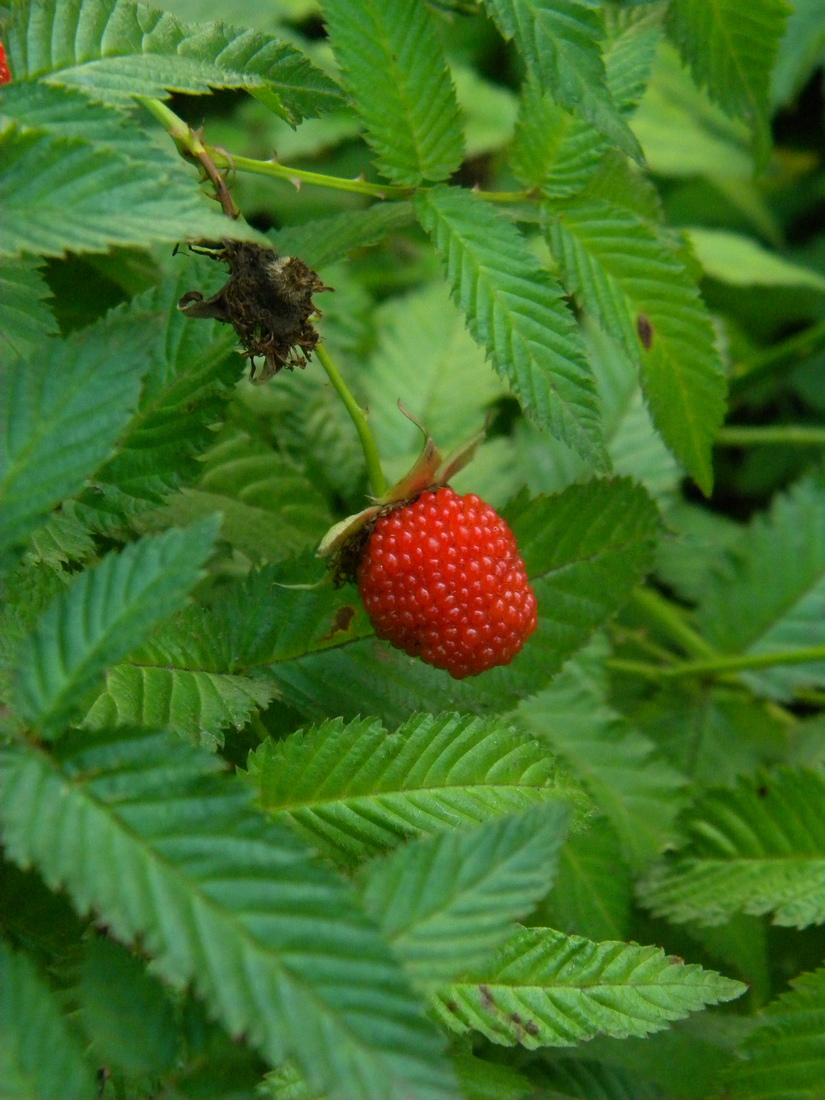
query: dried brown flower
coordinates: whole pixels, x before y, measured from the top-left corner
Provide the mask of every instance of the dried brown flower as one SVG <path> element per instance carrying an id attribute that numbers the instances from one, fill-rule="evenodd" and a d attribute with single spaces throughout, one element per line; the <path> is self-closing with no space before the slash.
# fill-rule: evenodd
<path id="1" fill-rule="evenodd" d="M 334 289 L 325 286 L 315 271 L 297 257 L 279 257 L 276 250 L 253 243 L 226 239 L 219 242 L 201 242 L 192 248 L 228 265 L 230 278 L 217 293 L 206 300 L 198 290 L 188 291 L 177 305 L 188 317 L 216 319 L 233 326 L 248 358 L 263 357 L 266 363 L 255 380 L 262 383 L 285 367 L 305 366 L 320 338 L 311 319 L 322 314 L 312 301 L 313 293 Z"/>

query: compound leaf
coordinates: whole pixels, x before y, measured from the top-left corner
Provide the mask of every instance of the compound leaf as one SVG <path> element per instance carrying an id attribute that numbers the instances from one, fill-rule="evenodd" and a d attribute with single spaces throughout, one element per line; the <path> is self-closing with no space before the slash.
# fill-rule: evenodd
<path id="1" fill-rule="evenodd" d="M 168 98 L 171 91 L 204 94 L 215 88 L 245 88 L 292 123 L 340 106 L 343 99 L 337 85 L 294 47 L 260 31 L 243 30 L 221 23 L 190 27 L 169 13 L 127 0 L 77 0 L 68 8 L 54 0 L 34 0 L 14 6 L 4 34 L 12 72 L 16 81 L 38 77 L 51 84 L 77 88 L 93 99 L 121 105 L 136 96 Z"/>
<path id="2" fill-rule="evenodd" d="M 697 613 L 703 633 L 722 652 L 754 655 L 825 644 L 825 623 L 820 612 L 825 594 L 825 488 L 821 474 L 800 481 L 787 494 L 779 495 L 768 513 L 755 518 L 707 580 Z M 825 684 L 825 662 L 819 661 L 744 673 L 744 678 L 756 691 L 781 699 L 791 698 L 798 687 Z"/>
<path id="3" fill-rule="evenodd" d="M 459 166 L 463 155 L 462 132 L 455 91 L 428 6 L 413 0 L 325 0 L 323 8 L 333 46 L 366 128 L 366 137 L 376 154 L 379 169 L 391 182 L 416 185 L 423 180 L 444 180 Z"/>
<path id="4" fill-rule="evenodd" d="M 739 997 L 747 987 L 704 968 L 667 957 L 662 949 L 615 942 L 597 943 L 544 928 L 528 928 L 515 933 L 493 961 L 438 991 L 431 1002 L 442 1024 L 461 1035 L 475 1029 L 496 1044 L 511 1045 L 518 1043 L 532 1050 L 540 1046 L 569 1046 L 601 1034 L 621 1038 L 644 1035 L 666 1028 L 668 1024 L 706 1006 Z"/>
<path id="5" fill-rule="evenodd" d="M 421 714 L 408 719 L 396 732 L 388 733 L 377 719 L 357 719 L 347 724 L 336 718 L 278 741 L 267 741 L 248 758 L 249 776 L 258 791 L 258 803 L 269 813 L 289 823 L 336 861 L 348 865 L 401 843 L 405 838 L 434 833 L 452 827 L 469 827 L 547 801 L 567 801 L 575 797 L 557 776 L 552 755 L 538 742 L 496 718 Z"/>
<path id="6" fill-rule="evenodd" d="M 541 265 L 513 225 L 486 204 L 463 189 L 438 187 L 417 197 L 415 206 L 422 224 L 430 234 L 445 266 L 453 297 L 465 315 L 472 336 L 486 348 L 497 371 L 507 380 L 529 415 L 576 450 L 596 468 L 604 470 L 608 465 L 599 417 L 595 386 L 579 332 L 556 281 Z"/>
<path id="7" fill-rule="evenodd" d="M 804 974 L 791 981 L 791 989 L 766 1006 L 759 1018 L 759 1025 L 740 1046 L 738 1052 L 743 1060 L 735 1062 L 726 1075 L 725 1084 L 730 1096 L 736 1100 L 816 1100 L 825 1079 L 825 1047 L 823 1043 L 822 1020 L 825 1009 L 825 969 Z"/>
<path id="8" fill-rule="evenodd" d="M 525 915 L 551 887 L 558 851 L 569 820 L 569 808 L 557 802 L 531 808 L 521 814 L 496 818 L 471 831 L 448 829 L 436 835 L 411 841 L 367 868 L 361 891 L 362 902 L 417 982 L 429 984 L 458 978 L 467 971 L 483 966 L 508 935 L 513 921 Z"/>
<path id="9" fill-rule="evenodd" d="M 617 337 L 641 371 L 642 381 L 655 421 L 664 438 L 707 495 L 712 487 L 711 446 L 724 415 L 725 376 L 715 344 L 711 320 L 696 288 L 677 257 L 639 216 L 603 200 L 573 200 L 555 207 L 548 240 L 559 263 L 567 290 L 580 296 L 583 306 Z"/>
<path id="10" fill-rule="evenodd" d="M 599 10 L 578 0 L 485 0 L 486 6 L 505 37 L 515 39 L 524 58 L 543 88 L 549 91 L 560 106 L 572 111 L 578 111 L 598 130 L 634 158 L 642 160 L 641 148 L 618 109 L 607 86 L 605 68 L 600 45 L 603 33 L 602 16 Z"/>
<path id="11" fill-rule="evenodd" d="M 160 537 L 144 539 L 125 548 L 120 554 L 110 552 L 99 564 L 84 571 L 45 611 L 21 653 L 16 698 L 20 714 L 41 732 L 53 737 L 74 716 L 106 668 L 123 658 L 141 642 L 153 626 L 181 604 L 202 574 L 202 567 L 212 551 L 219 523 L 215 517 L 183 530 L 173 529 Z"/>
<path id="12" fill-rule="evenodd" d="M 147 344 L 156 331 L 152 318 L 109 319 L 69 339 L 46 341 L 28 366 L 8 359 L 0 371 L 0 409 L 3 420 L 0 432 L 0 552 L 20 544 L 56 504 L 81 488 L 85 478 L 93 474 L 107 459 L 136 408 L 142 378 L 148 369 Z"/>
<path id="13" fill-rule="evenodd" d="M 58 1003 L 28 957 L 11 949 L 6 943 L 0 940 L 0 1068 L 3 1100 L 90 1100 L 96 1093 L 94 1077 L 77 1040 L 68 1027 Z"/>
<path id="14" fill-rule="evenodd" d="M 56 759 L 24 743 L 0 749 L 0 821 L 7 852 L 20 865 L 36 864 L 52 888 L 63 886 L 81 913 L 93 908 L 121 941 L 140 943 L 154 958 L 155 971 L 180 988 L 192 985 L 233 1036 L 243 1033 L 274 1065 L 293 1055 L 313 1087 L 331 1097 L 352 1100 L 420 1096 L 426 1100 L 445 1100 L 455 1094 L 440 1042 L 399 967 L 341 879 L 313 860 L 303 843 L 250 808 L 251 792 L 223 772 L 223 761 L 166 734 L 123 732 L 66 738 Z"/>
<path id="15" fill-rule="evenodd" d="M 801 770 L 780 770 L 770 777 L 741 779 L 736 789 L 715 789 L 703 796 L 682 820 L 682 830 L 690 839 L 688 845 L 670 860 L 658 864 L 638 889 L 644 905 L 676 922 L 692 920 L 709 925 L 722 923 L 737 911 L 757 915 L 773 912 L 775 924 L 800 927 L 825 921 L 825 826 L 820 810 L 825 792 L 825 780 L 818 773 Z"/>
<path id="16" fill-rule="evenodd" d="M 681 0 L 668 8 L 666 27 L 699 84 L 705 86 L 716 101 L 731 115 L 745 119 L 753 129 L 757 146 L 764 156 L 769 141 L 770 77 L 789 9 L 784 0 L 756 0 L 745 8 L 735 0 Z"/>

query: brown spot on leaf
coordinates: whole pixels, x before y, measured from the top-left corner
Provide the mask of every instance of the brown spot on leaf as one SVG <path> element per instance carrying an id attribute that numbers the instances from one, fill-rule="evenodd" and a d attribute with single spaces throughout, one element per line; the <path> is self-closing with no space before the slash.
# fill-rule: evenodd
<path id="1" fill-rule="evenodd" d="M 757 790 L 758 798 L 766 798 L 769 793 L 769 788 L 765 785 L 761 785 Z"/>
<path id="2" fill-rule="evenodd" d="M 653 340 L 653 327 L 648 317 L 644 314 L 640 313 L 637 318 L 636 326 L 639 339 L 645 349 L 650 350 Z"/>
<path id="3" fill-rule="evenodd" d="M 446 1004 L 447 1010 L 454 1014 L 458 1012 L 458 1007 L 457 1003 L 453 1000 L 449 1000 Z"/>
<path id="4" fill-rule="evenodd" d="M 539 1035 L 539 1028 L 537 1024 L 532 1020 L 528 1020 L 524 1025 L 525 1029 L 531 1036 L 536 1037 Z"/>
<path id="5" fill-rule="evenodd" d="M 330 641 L 338 632 L 346 632 L 349 628 L 356 613 L 355 608 L 349 605 L 343 605 L 337 609 L 333 616 L 330 629 L 319 641 L 324 642 Z"/>
<path id="6" fill-rule="evenodd" d="M 495 1009 L 497 1006 L 488 986 L 484 984 L 480 984 L 478 987 L 482 1003 L 487 1009 Z"/>

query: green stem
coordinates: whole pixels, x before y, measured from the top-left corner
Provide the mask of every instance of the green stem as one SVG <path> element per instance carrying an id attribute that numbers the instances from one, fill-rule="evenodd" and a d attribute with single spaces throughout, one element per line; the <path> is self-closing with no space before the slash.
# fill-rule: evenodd
<path id="1" fill-rule="evenodd" d="M 315 354 L 343 402 L 356 428 L 364 454 L 373 495 L 378 498 L 385 494 L 387 487 L 375 441 L 363 410 L 358 405 L 326 349 L 321 343 L 315 347 Z"/>
<path id="2" fill-rule="evenodd" d="M 747 446 L 764 444 L 802 446 L 825 446 L 825 427 L 816 425 L 795 425 L 785 424 L 765 426 L 728 425 L 718 431 L 715 442 L 719 446 Z"/>
<path id="3" fill-rule="evenodd" d="M 135 96 L 136 101 L 142 105 L 167 131 L 181 151 L 195 158 L 206 152 L 206 148 L 187 124 L 161 101 L 152 97 Z"/>
<path id="4" fill-rule="evenodd" d="M 761 381 L 778 371 L 792 368 L 805 358 L 825 345 L 825 321 L 821 321 L 755 355 L 743 365 L 744 370 L 731 380 L 729 391 L 730 398 L 734 400 L 752 385 Z"/>
<path id="5" fill-rule="evenodd" d="M 715 653 L 713 647 L 686 623 L 683 611 L 656 591 L 648 588 L 639 588 L 633 593 L 632 602 L 641 613 L 659 627 L 666 636 L 682 648 L 688 655 L 699 658 L 712 658 Z"/>
<path id="6" fill-rule="evenodd" d="M 825 646 L 815 646 L 763 654 L 737 656 L 733 655 L 720 655 L 704 660 L 691 661 L 668 667 L 652 665 L 641 662 L 612 659 L 608 663 L 612 669 L 656 680 L 696 676 L 718 676 L 743 671 L 807 663 L 825 660 Z"/>
<path id="7" fill-rule="evenodd" d="M 250 719 L 250 725 L 262 742 L 268 739 L 270 735 L 258 712 L 253 712 Z"/>
<path id="8" fill-rule="evenodd" d="M 416 191 L 415 187 L 373 183 L 360 179 L 349 180 L 283 165 L 271 160 L 260 160 L 229 154 L 207 145 L 208 152 L 218 166 L 286 180 L 296 186 L 306 183 L 322 187 L 365 195 L 380 199 L 398 199 L 411 197 Z"/>

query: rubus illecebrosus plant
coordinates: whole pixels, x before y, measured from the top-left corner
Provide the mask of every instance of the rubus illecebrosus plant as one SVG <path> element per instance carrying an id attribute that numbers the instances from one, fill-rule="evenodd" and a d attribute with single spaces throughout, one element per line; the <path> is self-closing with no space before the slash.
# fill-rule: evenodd
<path id="1" fill-rule="evenodd" d="M 214 0 L 164 0 L 163 12 L 126 0 L 13 0 L 0 19 L 0 1094 L 33 1100 L 286 1097 L 409 1100 L 598 1096 L 818 1100 L 823 1091 L 823 754 L 823 359 L 821 42 L 825 17 L 813 4 L 510 0 L 238 0 L 229 18 Z M 399 399 L 447 449 L 487 424 L 486 436 L 446 461 L 397 410 Z"/>

